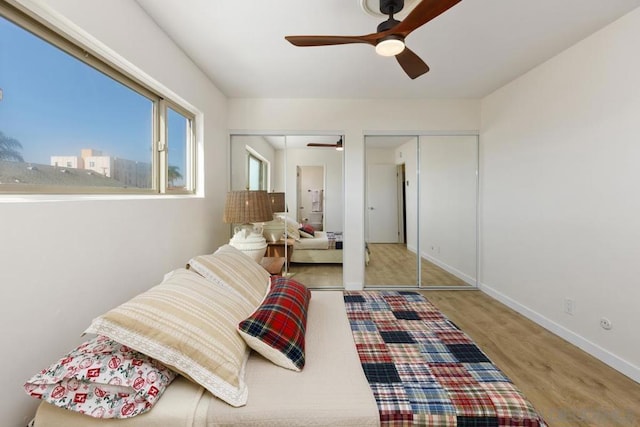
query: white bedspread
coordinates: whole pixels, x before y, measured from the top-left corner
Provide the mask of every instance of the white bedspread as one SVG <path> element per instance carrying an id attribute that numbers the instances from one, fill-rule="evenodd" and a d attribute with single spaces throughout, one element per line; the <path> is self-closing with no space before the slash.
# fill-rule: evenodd
<path id="1" fill-rule="evenodd" d="M 326 232 L 322 231 L 316 231 L 314 234 L 314 238 L 306 238 L 302 237 L 294 242 L 294 251 L 305 250 L 327 250 L 329 247 L 329 241 Z"/>
<path id="2" fill-rule="evenodd" d="M 253 352 L 246 367 L 246 380 L 249 390 L 248 404 L 240 408 L 234 408 L 215 398 L 200 387 L 182 378 L 177 379 L 149 413 L 126 420 L 97 420 L 43 403 L 39 407 L 36 417 L 36 427 L 104 427 L 161 427 L 266 426 L 378 426 L 379 422 L 377 406 L 363 372 L 354 344 L 345 310 L 342 293 L 338 291 L 313 291 L 309 308 L 306 339 L 306 367 L 299 373 L 276 366 Z"/>
<path id="3" fill-rule="evenodd" d="M 306 339 L 306 365 L 301 373 L 285 370 L 260 357 L 251 357 L 247 367 L 247 382 L 249 389 L 249 401 L 245 407 L 233 408 L 219 400 L 212 401 L 209 411 L 209 419 L 215 421 L 212 426 L 376 426 L 380 424 L 376 403 L 362 369 L 354 344 L 341 292 L 317 291 L 312 293 L 308 316 Z"/>

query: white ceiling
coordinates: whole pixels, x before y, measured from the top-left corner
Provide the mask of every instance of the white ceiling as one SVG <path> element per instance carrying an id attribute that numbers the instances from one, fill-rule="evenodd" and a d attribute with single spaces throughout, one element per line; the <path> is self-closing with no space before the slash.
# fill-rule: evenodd
<path id="1" fill-rule="evenodd" d="M 361 44 L 324 47 L 295 47 L 284 40 L 284 35 L 361 35 L 375 32 L 377 24 L 385 19 L 364 12 L 359 0 L 136 0 L 142 7 L 210 78 L 219 89 L 230 98 L 478 98 L 483 97 L 640 5 L 640 0 L 465 0 L 411 34 L 406 44 L 430 66 L 430 72 L 414 80 L 408 78 L 394 59 L 377 56 L 372 46 Z"/>

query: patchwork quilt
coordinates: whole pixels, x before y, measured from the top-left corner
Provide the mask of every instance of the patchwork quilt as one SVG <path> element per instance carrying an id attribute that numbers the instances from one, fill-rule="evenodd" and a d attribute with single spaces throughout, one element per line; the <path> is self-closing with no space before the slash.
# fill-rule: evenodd
<path id="1" fill-rule="evenodd" d="M 343 237 L 342 232 L 326 232 L 327 240 L 328 238 L 329 244 L 328 249 L 343 249 Z"/>
<path id="2" fill-rule="evenodd" d="M 347 313 L 362 366 L 376 400 L 382 426 L 521 426 L 544 427 L 545 423 L 525 397 L 470 339 L 418 292 L 375 291 L 346 291 L 344 297 Z"/>

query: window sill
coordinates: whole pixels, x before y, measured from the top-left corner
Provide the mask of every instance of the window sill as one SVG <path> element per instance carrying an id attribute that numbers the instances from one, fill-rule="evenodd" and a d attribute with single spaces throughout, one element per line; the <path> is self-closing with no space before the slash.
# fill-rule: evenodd
<path id="1" fill-rule="evenodd" d="M 0 204 L 5 203 L 32 203 L 55 202 L 84 201 L 94 200 L 99 201 L 146 200 L 186 199 L 199 199 L 204 197 L 199 194 L 186 194 L 133 194 L 131 195 L 119 194 L 52 194 L 48 195 L 44 194 L 0 194 Z"/>

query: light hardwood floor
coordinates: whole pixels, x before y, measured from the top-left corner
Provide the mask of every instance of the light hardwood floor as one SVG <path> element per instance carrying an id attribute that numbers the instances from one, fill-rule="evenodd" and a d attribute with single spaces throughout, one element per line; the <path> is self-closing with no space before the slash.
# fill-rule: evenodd
<path id="1" fill-rule="evenodd" d="M 388 286 L 415 287 L 417 282 L 416 259 L 416 254 L 408 250 L 404 244 L 381 244 L 369 244 L 370 256 L 370 261 L 365 270 L 365 286 Z M 343 286 L 342 269 L 342 264 L 304 264 L 292 263 L 289 269 L 295 279 L 312 288 L 339 288 Z M 422 286 L 470 286 L 462 280 L 423 258 L 421 266 L 422 273 Z"/>
<path id="2" fill-rule="evenodd" d="M 627 427 L 640 426 L 640 385 L 569 343 L 481 292 L 476 290 L 463 291 L 423 290 L 421 292 L 449 318 L 472 338 L 489 357 L 524 393 L 551 426 Z M 295 278 L 303 283 L 307 280 L 321 288 L 324 281 L 329 287 L 341 282 L 334 278 L 342 274 L 340 266 L 310 266 L 298 265 Z"/>
<path id="3" fill-rule="evenodd" d="M 307 287 L 316 289 L 323 288 L 343 288 L 343 273 L 342 264 L 309 264 L 291 263 L 289 269 L 292 274 L 292 278 L 306 285 Z"/>
<path id="4" fill-rule="evenodd" d="M 640 385 L 584 352 L 479 291 L 433 291 L 421 292 L 451 320 L 471 337 L 489 357 L 522 391 L 551 426 L 567 426 L 622 427 L 640 426 Z"/>
<path id="5" fill-rule="evenodd" d="M 417 258 L 415 253 L 408 250 L 405 244 L 393 243 L 372 243 L 368 245 L 370 252 L 370 264 L 365 268 L 365 285 L 370 286 L 416 286 L 417 280 Z M 421 264 L 421 270 L 422 286 L 468 286 L 464 281 L 436 265 L 423 258 Z"/>

